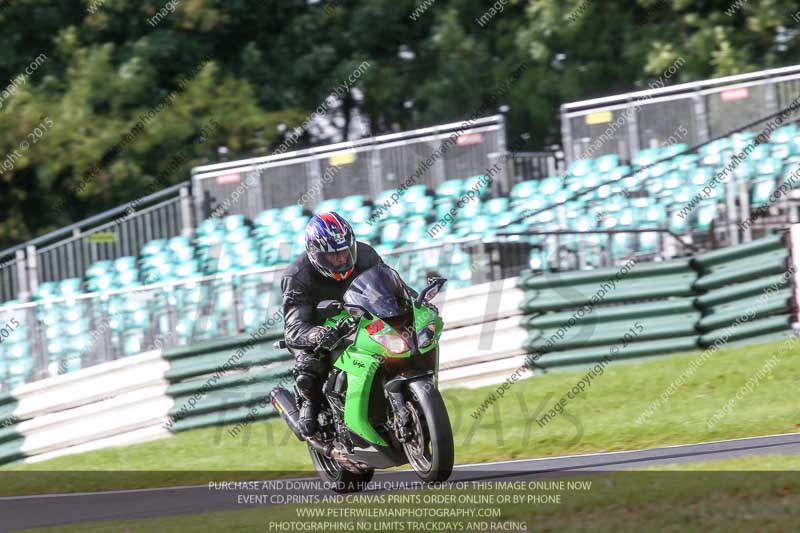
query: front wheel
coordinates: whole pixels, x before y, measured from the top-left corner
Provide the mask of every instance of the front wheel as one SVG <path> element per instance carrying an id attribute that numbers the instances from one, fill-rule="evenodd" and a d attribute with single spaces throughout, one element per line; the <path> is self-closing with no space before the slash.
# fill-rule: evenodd
<path id="1" fill-rule="evenodd" d="M 408 384 L 409 394 L 406 403 L 414 430 L 414 437 L 403 444 L 404 451 L 412 467 L 420 479 L 426 482 L 446 481 L 452 473 L 454 462 L 454 445 L 451 425 L 443 399 L 431 380 L 415 380 Z"/>

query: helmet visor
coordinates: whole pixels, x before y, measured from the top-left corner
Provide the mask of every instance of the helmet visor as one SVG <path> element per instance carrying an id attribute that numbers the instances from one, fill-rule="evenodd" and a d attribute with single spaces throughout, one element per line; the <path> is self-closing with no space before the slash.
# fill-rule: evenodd
<path id="1" fill-rule="evenodd" d="M 355 245 L 333 252 L 327 252 L 319 251 L 315 252 L 315 258 L 322 267 L 336 273 L 343 273 L 352 268 L 355 264 Z"/>

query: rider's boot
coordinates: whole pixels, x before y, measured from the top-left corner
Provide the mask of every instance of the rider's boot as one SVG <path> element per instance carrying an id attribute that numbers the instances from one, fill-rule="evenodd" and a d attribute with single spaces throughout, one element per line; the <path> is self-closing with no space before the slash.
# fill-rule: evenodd
<path id="1" fill-rule="evenodd" d="M 318 380 L 313 376 L 307 374 L 299 375 L 296 381 L 300 404 L 300 414 L 299 425 L 304 437 L 309 437 L 315 435 L 319 428 L 318 419 L 320 400 L 318 391 Z"/>
<path id="2" fill-rule="evenodd" d="M 294 369 L 295 382 L 299 395 L 298 402 L 300 409 L 300 416 L 299 425 L 304 437 L 310 437 L 317 433 L 319 426 L 317 418 L 321 401 L 321 382 L 325 367 L 317 354 L 302 352 L 296 355 L 296 361 Z"/>
<path id="3" fill-rule="evenodd" d="M 318 421 L 319 407 L 318 402 L 305 398 L 303 398 L 300 410 L 300 415 L 299 426 L 304 436 L 307 437 L 313 436 L 319 430 Z"/>

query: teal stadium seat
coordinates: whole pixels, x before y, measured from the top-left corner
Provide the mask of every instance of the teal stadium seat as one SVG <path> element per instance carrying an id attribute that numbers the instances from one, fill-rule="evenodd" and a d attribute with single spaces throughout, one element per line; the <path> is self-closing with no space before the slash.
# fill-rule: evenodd
<path id="1" fill-rule="evenodd" d="M 607 173 L 613 170 L 614 168 L 619 166 L 620 160 L 619 156 L 615 154 L 601 156 L 595 159 L 595 163 L 594 167 L 598 172 L 603 173 Z"/>
<path id="2" fill-rule="evenodd" d="M 701 231 L 708 231 L 717 215 L 717 203 L 714 201 L 705 201 L 698 206 L 693 213 L 694 215 L 694 229 Z"/>
<path id="3" fill-rule="evenodd" d="M 351 213 L 358 209 L 363 207 L 365 203 L 365 199 L 363 195 L 359 194 L 351 195 L 344 198 L 340 201 L 341 208 L 344 212 Z"/>
<path id="4" fill-rule="evenodd" d="M 441 183 L 436 189 L 435 194 L 437 203 L 444 200 L 457 199 L 465 189 L 465 183 L 463 179 L 450 179 Z"/>
<path id="5" fill-rule="evenodd" d="M 538 189 L 540 181 L 536 180 L 529 180 L 527 181 L 523 181 L 516 184 L 512 187 L 510 194 L 510 202 L 513 204 L 517 204 L 525 201 L 537 196 Z"/>
<path id="6" fill-rule="evenodd" d="M 770 142 L 774 144 L 786 144 L 791 143 L 798 134 L 798 128 L 796 124 L 788 124 L 777 129 L 771 134 Z"/>
<path id="7" fill-rule="evenodd" d="M 590 159 L 580 159 L 572 162 L 569 166 L 567 170 L 567 174 L 573 176 L 580 177 L 584 176 L 590 172 L 594 170 L 594 161 Z"/>
<path id="8" fill-rule="evenodd" d="M 751 195 L 750 201 L 752 205 L 757 206 L 764 205 L 770 203 L 770 195 L 775 191 L 776 187 L 775 179 L 772 177 L 764 176 L 756 179 L 752 182 Z"/>
<path id="9" fill-rule="evenodd" d="M 335 211 L 339 212 L 340 206 L 340 199 L 326 199 L 321 201 L 316 205 L 314 209 L 314 213 L 321 213 Z"/>

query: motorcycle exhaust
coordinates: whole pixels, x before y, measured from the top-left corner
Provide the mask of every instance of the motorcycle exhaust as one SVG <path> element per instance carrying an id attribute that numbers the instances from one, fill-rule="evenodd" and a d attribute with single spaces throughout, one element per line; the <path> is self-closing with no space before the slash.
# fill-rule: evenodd
<path id="1" fill-rule="evenodd" d="M 299 415 L 294 396 L 291 392 L 281 387 L 277 387 L 271 390 L 270 396 L 271 402 L 273 406 L 290 428 L 297 438 L 301 441 L 305 440 L 302 435 L 299 424 Z"/>
<path id="2" fill-rule="evenodd" d="M 306 440 L 307 442 L 313 449 L 326 457 L 333 459 L 332 453 L 335 449 L 332 444 L 325 444 L 320 441 L 315 437 L 308 437 Z"/>

